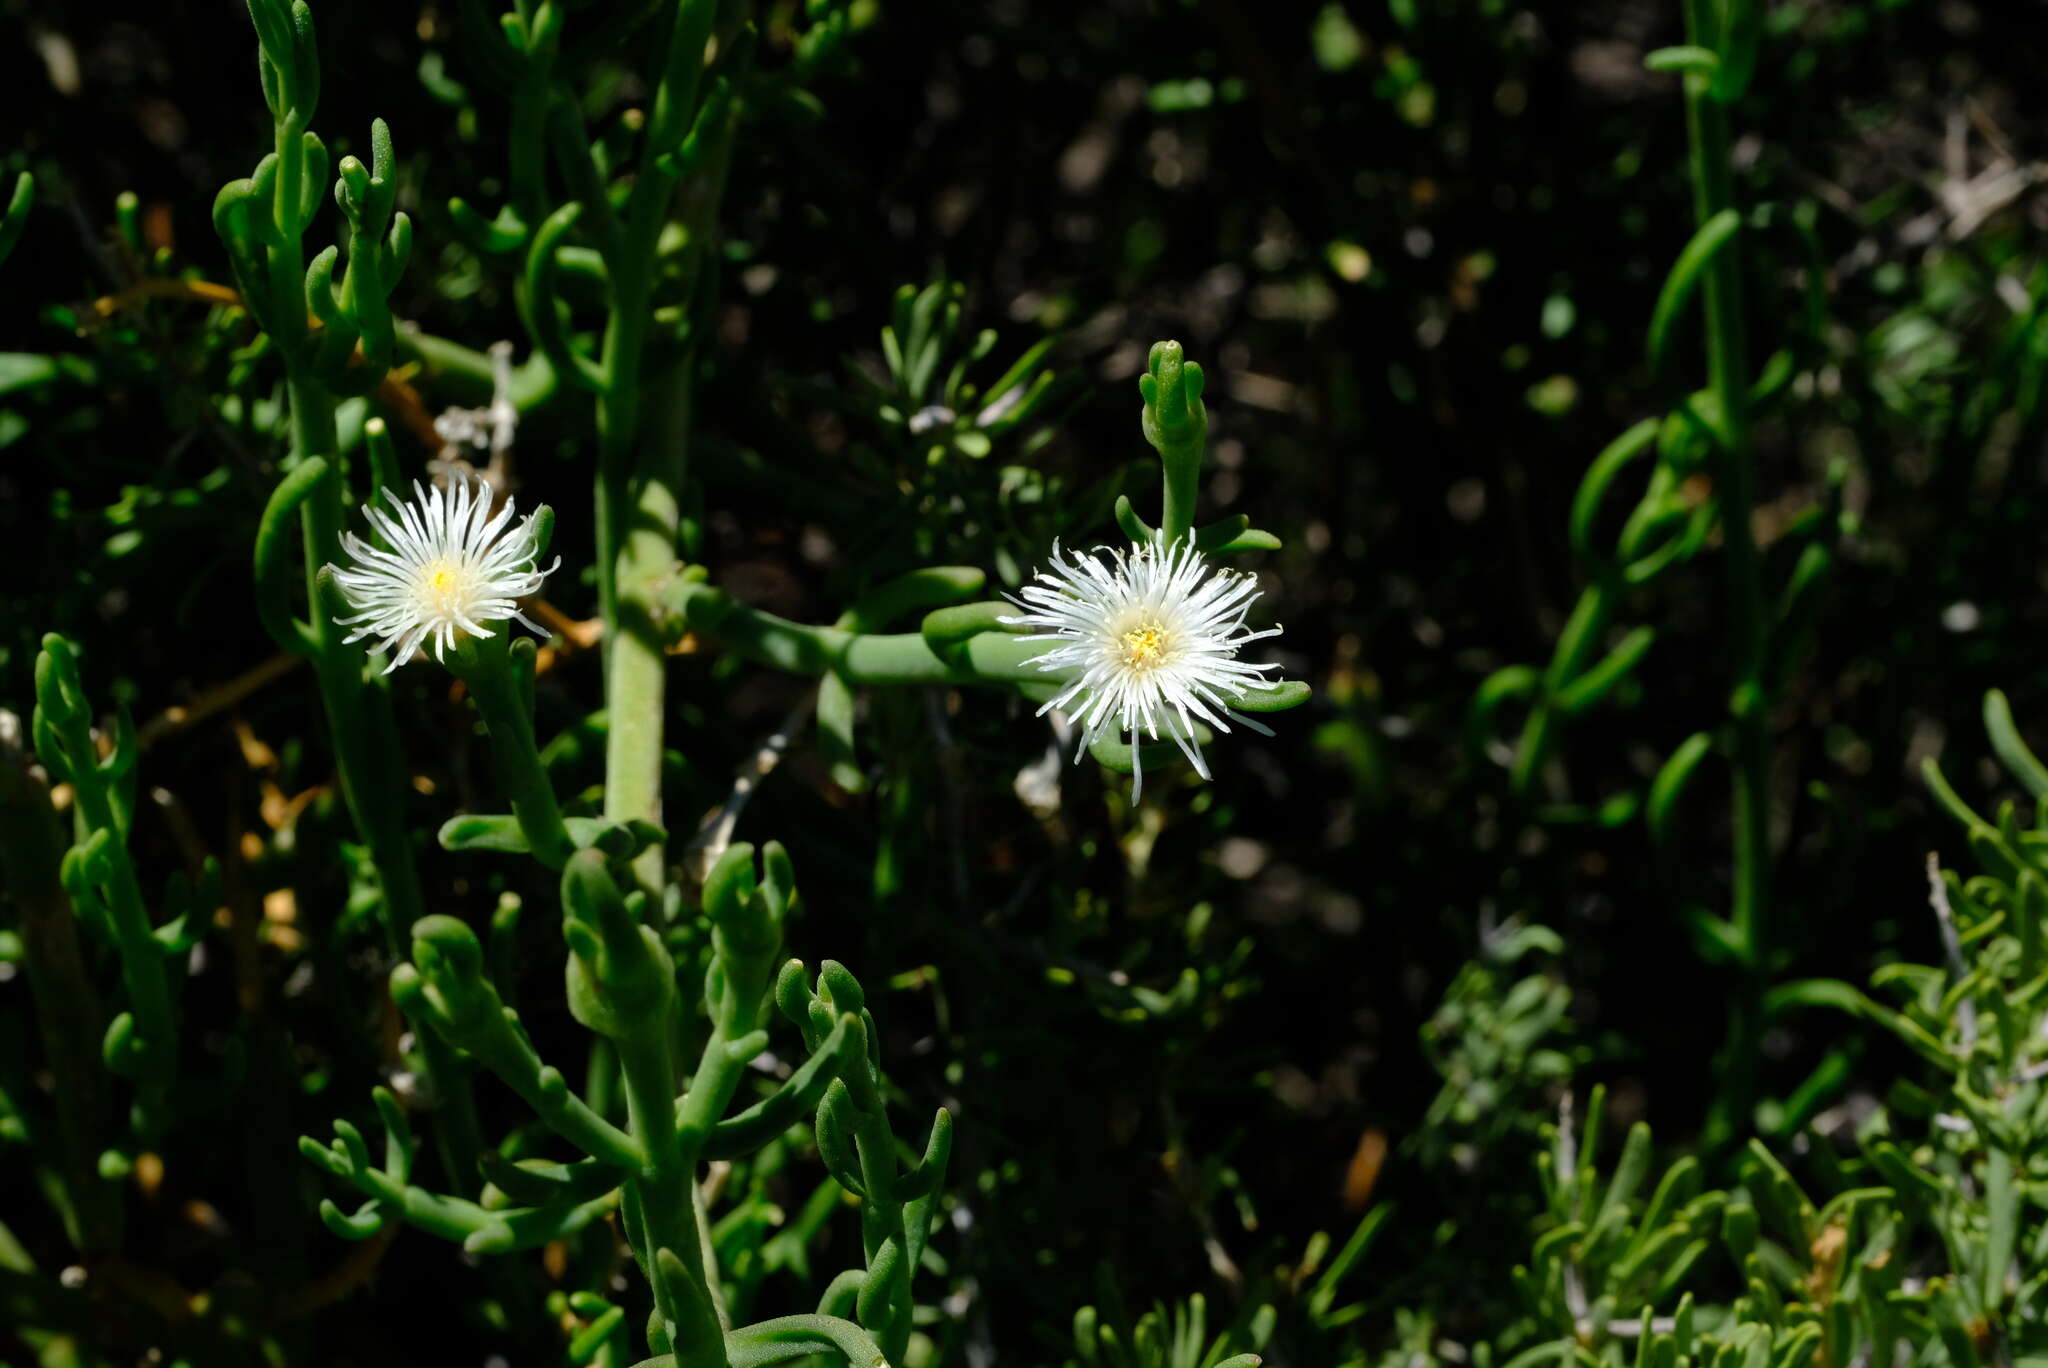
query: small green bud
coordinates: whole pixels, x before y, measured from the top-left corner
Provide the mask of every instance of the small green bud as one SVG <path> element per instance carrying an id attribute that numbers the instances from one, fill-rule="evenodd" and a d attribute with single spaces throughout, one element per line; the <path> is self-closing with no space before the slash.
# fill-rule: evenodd
<path id="1" fill-rule="evenodd" d="M 134 1079 L 138 1076 L 145 1051 L 145 1042 L 137 1034 L 133 1014 L 123 1011 L 110 1021 L 102 1040 L 102 1059 L 109 1071 L 127 1079 Z"/>
<path id="2" fill-rule="evenodd" d="M 459 1044 L 494 1033 L 504 1006 L 485 972 L 482 946 L 467 925 L 451 916 L 431 915 L 414 924 L 412 952 L 417 974 L 425 979 L 424 985 L 407 976 L 414 972 L 406 965 L 393 971 L 391 990 L 396 1001 L 425 1005 L 428 1014 L 441 1022 L 444 1032 Z"/>
<path id="3" fill-rule="evenodd" d="M 809 1009 L 812 999 L 806 982 L 804 962 L 792 957 L 784 963 L 776 978 L 775 995 L 778 1008 L 789 1021 L 801 1027 L 809 1022 Z"/>
<path id="4" fill-rule="evenodd" d="M 739 920 L 758 890 L 754 861 L 754 848 L 750 843 L 736 842 L 726 848 L 704 881 L 704 906 L 714 922 L 719 924 Z"/>
<path id="5" fill-rule="evenodd" d="M 371 190 L 371 178 L 368 170 L 357 157 L 350 155 L 342 158 L 337 168 L 338 178 L 335 189 L 336 201 L 354 228 L 360 230 L 362 217 L 367 207 Z"/>
<path id="6" fill-rule="evenodd" d="M 1141 395 L 1144 401 L 1143 430 L 1148 441 L 1163 452 L 1168 445 L 1182 445 L 1206 439 L 1207 415 L 1201 398 L 1206 378 L 1200 365 L 1185 361 L 1181 344 L 1170 340 L 1154 344 L 1149 355 L 1147 373 L 1140 376 Z"/>
<path id="7" fill-rule="evenodd" d="M 793 864 L 785 847 L 779 841 L 770 841 L 762 849 L 762 873 L 761 892 L 773 920 L 779 925 L 786 920 L 788 913 L 796 898 L 796 886 Z"/>
<path id="8" fill-rule="evenodd" d="M 826 960 L 821 964 L 819 977 L 821 993 L 829 1002 L 835 1013 L 860 1013 L 865 1005 L 864 991 L 854 975 L 842 964 L 834 960 Z"/>
<path id="9" fill-rule="evenodd" d="M 564 866 L 562 892 L 565 916 L 564 934 L 572 953 L 567 967 L 568 993 L 572 1014 L 588 1028 L 612 1038 L 650 1029 L 665 1020 L 673 992 L 673 963 L 658 934 L 632 917 L 600 851 L 588 848 L 573 855 Z"/>

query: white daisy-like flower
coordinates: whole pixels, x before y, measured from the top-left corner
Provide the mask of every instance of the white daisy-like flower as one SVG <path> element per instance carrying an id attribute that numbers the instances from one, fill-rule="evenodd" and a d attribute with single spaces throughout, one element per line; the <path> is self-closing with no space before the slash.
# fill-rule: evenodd
<path id="1" fill-rule="evenodd" d="M 336 619 L 338 625 L 353 627 L 348 643 L 374 636 L 391 655 L 385 674 L 409 660 L 429 640 L 439 661 L 460 638 L 490 636 L 489 622 L 515 619 L 544 636 L 547 630 L 518 612 L 518 599 L 536 592 L 560 561 L 540 570 L 532 514 L 513 527 L 514 505 L 511 499 L 492 517 L 490 486 L 460 471 L 449 477 L 453 488 L 424 490 L 415 481 L 413 501 L 403 501 L 385 491 L 396 517 L 371 503 L 362 510 L 390 547 L 386 551 L 344 531 L 341 543 L 354 564 L 330 566 L 335 581 L 356 614 Z"/>
<path id="2" fill-rule="evenodd" d="M 1082 729 L 1084 746 L 1110 733 L 1127 738 L 1133 749 L 1133 802 L 1141 796 L 1140 732 L 1153 741 L 1170 736 L 1205 780 L 1210 775 L 1195 734 L 1196 720 L 1228 733 L 1227 717 L 1270 737 L 1270 729 L 1230 707 L 1279 666 L 1238 660 L 1239 651 L 1250 642 L 1281 634 L 1278 626 L 1254 632 L 1245 625 L 1246 610 L 1259 593 L 1254 576 L 1211 568 L 1190 537 L 1170 547 L 1139 544 L 1126 551 L 1104 546 L 1089 554 L 1066 557 L 1055 542 L 1049 566 L 1010 600 L 1026 612 L 999 620 L 1006 625 L 1041 629 L 1024 639 L 1056 642 L 1033 660 L 1041 671 L 1066 674 L 1066 689 L 1039 710 L 1066 709 Z"/>

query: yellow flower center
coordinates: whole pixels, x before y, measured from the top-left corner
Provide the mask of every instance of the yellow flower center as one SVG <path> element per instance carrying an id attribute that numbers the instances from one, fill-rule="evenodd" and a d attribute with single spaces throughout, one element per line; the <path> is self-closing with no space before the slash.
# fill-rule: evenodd
<path id="1" fill-rule="evenodd" d="M 1142 672 L 1155 667 L 1163 657 L 1165 644 L 1163 630 L 1155 623 L 1148 623 L 1123 633 L 1121 638 L 1122 660 L 1126 666 Z"/>
<path id="2" fill-rule="evenodd" d="M 420 585 L 423 597 L 427 598 L 433 607 L 444 612 L 455 606 L 457 600 L 466 598 L 469 585 L 461 567 L 444 560 L 434 562 L 426 567 Z"/>

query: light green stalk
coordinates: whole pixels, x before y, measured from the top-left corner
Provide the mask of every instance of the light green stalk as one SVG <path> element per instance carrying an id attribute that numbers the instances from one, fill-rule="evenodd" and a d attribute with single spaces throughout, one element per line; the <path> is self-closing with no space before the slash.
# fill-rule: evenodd
<path id="1" fill-rule="evenodd" d="M 676 154 L 687 140 L 704 137 L 721 145 L 715 155 L 697 162 L 698 173 L 721 181 L 729 128 L 695 129 L 704 58 L 717 7 L 713 0 L 683 0 L 676 6 L 639 168 L 619 232 L 619 249 L 608 258 L 612 303 L 603 344 L 597 406 L 600 445 L 597 496 L 597 536 L 601 607 L 604 619 L 608 734 L 604 815 L 616 821 L 660 821 L 665 699 L 665 658 L 658 624 L 661 593 L 678 568 L 676 544 L 685 471 L 694 365 L 686 358 L 654 386 L 668 405 L 657 441 L 645 441 L 641 404 L 657 250 L 682 173 Z M 688 279 L 699 269 L 718 195 L 700 195 L 695 219 L 687 224 Z M 661 851 L 650 848 L 634 862 L 636 881 L 651 891 L 664 881 Z"/>

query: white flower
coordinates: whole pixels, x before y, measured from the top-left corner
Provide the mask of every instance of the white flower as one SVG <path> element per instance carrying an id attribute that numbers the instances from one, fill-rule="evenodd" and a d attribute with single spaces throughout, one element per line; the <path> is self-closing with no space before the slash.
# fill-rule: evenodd
<path id="1" fill-rule="evenodd" d="M 1251 632 L 1243 618 L 1258 592 L 1254 576 L 1210 568 L 1190 537 L 1169 548 L 1140 544 L 1126 551 L 1100 546 L 1094 553 L 1065 558 L 1056 542 L 1050 564 L 1011 601 L 1027 611 L 1022 616 L 1001 618 L 1004 624 L 1042 629 L 1025 639 L 1055 642 L 1032 661 L 1043 671 L 1066 673 L 1064 692 L 1039 710 L 1069 709 L 1089 746 L 1107 733 L 1127 737 L 1133 748 L 1134 803 L 1142 790 L 1139 732 L 1156 741 L 1165 731 L 1205 779 L 1210 776 L 1195 735 L 1196 720 L 1227 733 L 1226 717 L 1271 736 L 1269 728 L 1229 707 L 1279 666 L 1244 662 L 1235 657 L 1247 643 L 1280 634 L 1280 627 Z"/>
<path id="2" fill-rule="evenodd" d="M 539 570 L 532 514 L 507 530 L 515 508 L 509 497 L 496 517 L 490 515 L 491 491 L 486 483 L 458 471 L 450 476 L 452 490 L 414 488 L 414 499 L 408 503 L 385 491 L 397 518 L 371 504 L 362 509 L 391 549 L 380 549 L 345 531 L 341 541 L 353 565 L 331 567 L 334 579 L 356 615 L 337 619 L 338 625 L 355 627 L 347 642 L 374 636 L 391 655 L 386 674 L 411 658 L 423 643 L 431 640 L 437 660 L 462 636 L 490 636 L 489 622 L 515 619 L 545 636 L 547 631 L 518 612 L 517 600 L 535 592 L 560 562 Z"/>

